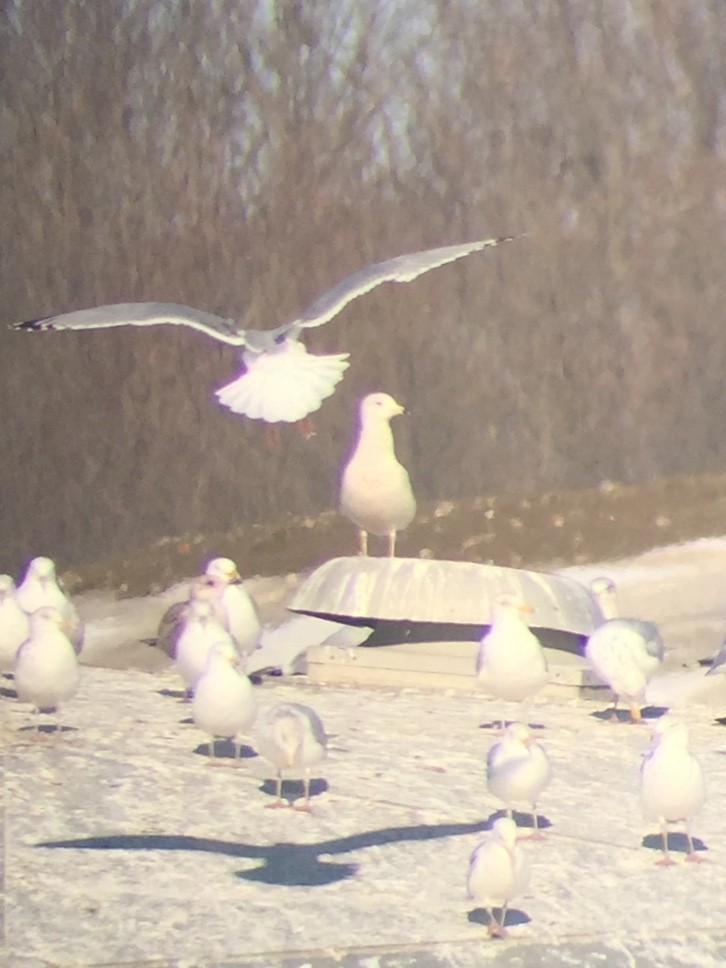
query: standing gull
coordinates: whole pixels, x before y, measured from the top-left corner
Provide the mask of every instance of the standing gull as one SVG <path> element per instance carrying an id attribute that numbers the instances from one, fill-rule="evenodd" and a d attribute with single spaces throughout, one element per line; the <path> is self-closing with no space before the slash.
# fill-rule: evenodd
<path id="1" fill-rule="evenodd" d="M 204 671 L 211 648 L 218 642 L 225 642 L 234 647 L 233 639 L 215 617 L 214 608 L 209 602 L 195 600 L 190 603 L 187 621 L 177 641 L 175 660 L 176 668 L 185 685 L 187 697 L 193 692 L 195 684 Z"/>
<path id="2" fill-rule="evenodd" d="M 254 603 L 242 583 L 236 564 L 230 558 L 214 558 L 206 566 L 206 576 L 223 584 L 220 600 L 220 608 L 222 616 L 222 623 L 233 638 L 238 651 L 245 659 L 256 649 L 261 631 L 260 623 Z"/>
<path id="3" fill-rule="evenodd" d="M 210 736 L 210 757 L 215 758 L 215 737 L 233 740 L 235 748 L 235 761 L 240 759 L 239 734 L 250 726 L 256 715 L 256 701 L 250 679 L 239 670 L 239 656 L 231 642 L 217 642 L 210 650 L 204 671 L 195 684 L 191 711 L 195 724 Z"/>
<path id="4" fill-rule="evenodd" d="M 60 610 L 51 606 L 43 606 L 33 612 L 30 618 L 30 633 L 28 639 L 19 647 L 14 664 L 14 677 L 17 694 L 21 701 L 31 703 L 37 713 L 56 710 L 61 703 L 71 698 L 77 690 L 79 678 L 78 661 L 72 644 L 65 632 L 67 622 Z"/>
<path id="5" fill-rule="evenodd" d="M 346 277 L 316 301 L 296 319 L 270 330 L 245 329 L 235 321 L 182 305 L 155 302 L 115 304 L 50 316 L 12 325 L 16 330 L 92 329 L 131 325 L 177 324 L 191 327 L 227 344 L 243 347 L 242 359 L 245 369 L 236 380 L 215 392 L 220 404 L 234 412 L 271 423 L 299 421 L 320 407 L 323 401 L 333 393 L 348 366 L 348 354 L 310 355 L 299 338 L 305 329 L 321 326 L 336 316 L 352 301 L 387 281 L 408 282 L 431 270 L 502 242 L 511 241 L 513 237 L 500 237 L 406 254 L 366 267 Z"/>
<path id="6" fill-rule="evenodd" d="M 84 627 L 76 608 L 59 583 L 54 562 L 49 558 L 40 556 L 31 560 L 21 583 L 16 590 L 16 598 L 21 607 L 30 615 L 39 608 L 46 606 L 57 608 L 63 616 L 67 624 L 68 635 L 77 654 L 81 652 L 84 636 Z"/>
<path id="7" fill-rule="evenodd" d="M 407 471 L 396 458 L 390 419 L 406 411 L 387 393 L 372 393 L 363 398 L 359 407 L 359 427 L 357 439 L 351 455 L 343 470 L 340 488 L 340 512 L 354 523 L 358 530 L 360 555 L 368 555 L 368 533 L 387 537 L 389 556 L 395 555 L 396 533 L 409 525 L 415 515 L 416 505 Z"/>
<path id="8" fill-rule="evenodd" d="M 547 662 L 540 642 L 527 625 L 524 616 L 533 612 L 532 606 L 516 595 L 503 593 L 496 596 L 492 604 L 491 626 L 480 640 L 476 658 L 476 676 L 487 692 L 502 700 L 520 702 L 531 697 L 547 683 L 549 676 Z"/>
<path id="9" fill-rule="evenodd" d="M 29 637 L 29 617 L 19 604 L 16 597 L 14 581 L 10 575 L 2 574 L 0 578 L 0 672 L 12 672 L 15 657 L 19 647 Z"/>
<path id="10" fill-rule="evenodd" d="M 543 746 L 535 740 L 532 731 L 524 723 L 512 722 L 506 729 L 502 738 L 490 748 L 487 758 L 487 786 L 490 793 L 504 803 L 508 816 L 512 817 L 513 804 L 524 803 L 532 809 L 534 831 L 530 839 L 541 839 L 538 820 L 537 803 L 541 794 L 550 782 L 551 770 L 548 756 Z"/>
<path id="11" fill-rule="evenodd" d="M 293 805 L 294 809 L 310 811 L 310 785 L 312 768 L 326 757 L 328 739 L 321 719 L 311 707 L 296 703 L 278 703 L 258 722 L 255 737 L 257 751 L 275 767 L 277 773 L 276 786 L 276 799 L 269 807 L 281 807 L 285 805 L 282 799 L 282 774 L 286 771 L 302 771 L 304 776 L 304 802 L 296 801 Z"/>
<path id="12" fill-rule="evenodd" d="M 614 704 L 611 716 L 611 721 L 617 721 L 617 706 L 621 700 L 629 705 L 632 723 L 639 722 L 641 718 L 641 705 L 645 700 L 646 688 L 650 679 L 662 663 L 664 655 L 664 645 L 657 626 L 652 622 L 626 618 L 612 618 L 597 627 L 587 640 L 584 651 L 586 659 L 595 672 L 609 685 L 614 694 Z"/>
<path id="13" fill-rule="evenodd" d="M 688 848 L 687 860 L 697 862 L 703 860 L 696 853 L 690 831 L 691 820 L 704 803 L 705 796 L 703 776 L 699 762 L 690 751 L 688 728 L 669 713 L 657 720 L 653 730 L 653 745 L 642 761 L 640 775 L 640 797 L 643 814 L 646 820 L 658 822 L 662 836 L 663 856 L 658 863 L 663 866 L 675 863 L 669 853 L 667 836 L 669 824 L 681 823 L 685 825 Z"/>
<path id="14" fill-rule="evenodd" d="M 221 598 L 226 585 L 220 580 L 205 575 L 194 579 L 189 586 L 187 600 L 176 602 L 169 606 L 159 622 L 156 639 L 156 645 L 166 653 L 171 659 L 175 659 L 178 641 L 192 613 L 190 606 L 195 601 L 204 601 L 211 604 L 219 624 L 224 625 L 225 618 L 221 603 Z"/>
<path id="15" fill-rule="evenodd" d="M 489 916 L 488 932 L 490 936 L 506 937 L 505 920 L 509 901 L 525 892 L 529 884 L 531 873 L 529 862 L 522 847 L 517 841 L 517 827 L 513 820 L 500 817 L 493 825 L 490 835 L 475 848 L 470 857 L 467 881 L 467 889 L 470 897 L 486 909 Z M 501 917 L 499 921 L 494 916 L 495 906 L 501 906 Z"/>

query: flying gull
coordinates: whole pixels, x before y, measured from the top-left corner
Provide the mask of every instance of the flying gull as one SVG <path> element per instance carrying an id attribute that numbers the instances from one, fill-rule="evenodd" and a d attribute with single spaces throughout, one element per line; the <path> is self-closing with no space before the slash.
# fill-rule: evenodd
<path id="1" fill-rule="evenodd" d="M 352 301 L 387 281 L 408 282 L 433 269 L 513 238 L 505 236 L 406 254 L 368 266 L 348 276 L 319 298 L 296 319 L 270 330 L 245 329 L 234 320 L 182 305 L 158 302 L 126 303 L 100 306 L 13 324 L 11 328 L 22 330 L 92 329 L 129 325 L 149 325 L 170 324 L 189 326 L 227 344 L 243 347 L 242 358 L 245 369 L 238 378 L 215 392 L 219 403 L 233 412 L 271 423 L 300 421 L 321 406 L 323 400 L 331 395 L 349 365 L 347 353 L 324 355 L 309 354 L 300 339 L 303 330 L 320 326 L 336 316 Z"/>

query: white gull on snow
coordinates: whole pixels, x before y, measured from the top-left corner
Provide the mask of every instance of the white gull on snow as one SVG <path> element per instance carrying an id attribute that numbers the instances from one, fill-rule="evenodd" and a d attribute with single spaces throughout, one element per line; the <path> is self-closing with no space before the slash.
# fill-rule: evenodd
<path id="1" fill-rule="evenodd" d="M 210 756 L 215 757 L 215 741 L 217 737 L 233 740 L 237 760 L 240 755 L 239 735 L 253 723 L 256 713 L 256 700 L 250 679 L 239 668 L 240 658 L 232 643 L 222 641 L 213 645 L 209 651 L 204 671 L 195 683 L 191 711 L 195 724 L 210 736 Z"/>
<path id="2" fill-rule="evenodd" d="M 662 664 L 665 650 L 662 638 L 656 625 L 652 622 L 626 618 L 614 618 L 608 620 L 594 630 L 587 640 L 584 651 L 585 657 L 592 668 L 610 687 L 614 694 L 613 718 L 617 719 L 617 706 L 620 701 L 628 703 L 632 721 L 637 723 L 641 718 L 640 706 L 645 702 L 648 682 Z"/>
<path id="3" fill-rule="evenodd" d="M 478 904 L 486 909 L 490 917 L 488 928 L 490 936 L 505 936 L 506 911 L 510 901 L 524 893 L 528 887 L 531 875 L 530 865 L 524 849 L 517 841 L 517 827 L 513 820 L 500 817 L 494 824 L 488 837 L 479 844 L 470 855 L 467 882 L 468 895 Z M 501 915 L 498 921 L 494 915 L 494 907 L 501 907 Z"/>
<path id="4" fill-rule="evenodd" d="M 688 728 L 669 713 L 658 719 L 653 729 L 653 745 L 642 761 L 640 773 L 640 799 L 644 819 L 659 823 L 663 846 L 663 855 L 658 864 L 667 865 L 674 863 L 668 848 L 667 832 L 669 824 L 684 824 L 688 845 L 687 861 L 701 861 L 694 848 L 690 828 L 691 821 L 703 805 L 705 798 L 704 780 L 700 764 L 690 750 Z"/>
<path id="5" fill-rule="evenodd" d="M 487 692 L 501 700 L 519 702 L 531 697 L 548 682 L 549 674 L 547 663 L 541 644 L 529 628 L 523 616 L 533 613 L 532 607 L 516 595 L 501 592 L 492 602 L 490 627 L 480 640 L 476 657 L 476 677 Z"/>
<path id="6" fill-rule="evenodd" d="M 297 318 L 274 329 L 264 330 L 246 329 L 236 321 L 186 306 L 161 302 L 113 304 L 61 314 L 15 324 L 13 328 L 23 330 L 95 329 L 129 325 L 175 324 L 191 327 L 225 343 L 242 347 L 243 374 L 216 392 L 219 403 L 236 413 L 273 423 L 298 421 L 319 408 L 323 400 L 331 395 L 348 366 L 348 354 L 310 355 L 299 338 L 305 329 L 321 326 L 336 316 L 352 301 L 387 281 L 408 282 L 433 269 L 511 239 L 503 237 L 489 239 L 401 255 L 363 268 L 346 277 L 317 300 Z"/>
<path id="7" fill-rule="evenodd" d="M 51 606 L 43 606 L 33 612 L 30 618 L 30 635 L 17 651 L 14 664 L 14 682 L 19 701 L 30 703 L 36 712 L 57 710 L 58 706 L 72 697 L 78 688 L 79 678 L 78 660 L 72 644 L 65 631 L 69 625 L 60 610 Z"/>
<path id="8" fill-rule="evenodd" d="M 221 641 L 234 647 L 234 640 L 216 618 L 213 606 L 207 601 L 194 600 L 190 604 L 186 621 L 177 641 L 175 660 L 175 666 L 184 683 L 188 695 L 193 690 L 196 682 L 205 670 L 209 653 L 212 647 Z"/>
<path id="9" fill-rule="evenodd" d="M 540 839 L 537 805 L 541 794 L 550 782 L 551 770 L 549 759 L 543 746 L 536 741 L 530 728 L 523 723 L 513 722 L 507 726 L 501 739 L 489 749 L 486 766 L 487 786 L 490 793 L 503 802 L 510 818 L 514 805 L 524 804 L 532 810 L 534 831 L 531 839 Z"/>
<path id="10" fill-rule="evenodd" d="M 16 598 L 21 607 L 30 615 L 39 608 L 49 606 L 60 610 L 67 624 L 68 635 L 77 654 L 81 652 L 84 636 L 84 627 L 76 607 L 61 586 L 57 578 L 55 563 L 49 558 L 40 556 L 31 560 L 22 581 L 16 589 Z"/>
<path id="11" fill-rule="evenodd" d="M 255 745 L 258 752 L 276 768 L 276 800 L 269 806 L 274 807 L 284 806 L 281 794 L 283 772 L 302 772 L 304 781 L 304 793 L 303 802 L 296 801 L 293 805 L 295 809 L 310 810 L 310 785 L 312 768 L 322 761 L 327 754 L 328 739 L 322 722 L 316 711 L 307 705 L 291 702 L 275 704 L 258 722 L 255 732 Z"/>
<path id="12" fill-rule="evenodd" d="M 224 625 L 232 637 L 241 656 L 245 657 L 252 653 L 257 646 L 261 628 L 255 605 L 242 583 L 236 564 L 230 558 L 213 558 L 206 567 L 205 574 L 210 578 L 222 582 L 224 586 L 221 593 L 220 606 Z"/>
<path id="13" fill-rule="evenodd" d="M 352 521 L 358 530 L 360 554 L 368 554 L 368 533 L 387 538 L 389 556 L 395 555 L 396 533 L 410 525 L 417 510 L 408 472 L 396 458 L 390 419 L 406 411 L 387 393 L 372 393 L 363 398 L 359 406 L 359 426 L 355 446 L 342 472 L 340 488 L 340 512 Z"/>
<path id="14" fill-rule="evenodd" d="M 21 607 L 16 598 L 14 581 L 10 575 L 0 574 L 0 672 L 11 672 L 18 647 L 29 637 L 29 616 Z"/>

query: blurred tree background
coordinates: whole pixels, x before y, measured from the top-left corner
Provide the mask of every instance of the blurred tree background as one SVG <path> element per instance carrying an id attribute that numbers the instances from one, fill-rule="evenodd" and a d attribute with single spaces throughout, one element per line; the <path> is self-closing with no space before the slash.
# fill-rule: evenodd
<path id="1" fill-rule="evenodd" d="M 295 314 L 351 270 L 403 252 L 501 234 L 528 234 L 514 243 L 438 270 L 406 286 L 383 286 L 306 339 L 312 350 L 351 352 L 351 366 L 337 392 L 316 415 L 317 437 L 307 441 L 286 427 L 280 451 L 268 450 L 261 425 L 219 409 L 211 392 L 240 370 L 236 351 L 179 327 L 30 335 L 0 329 L 0 570 L 15 570 L 29 554 L 51 554 L 68 566 L 167 535 L 214 530 L 334 507 L 339 464 L 348 450 L 359 396 L 383 388 L 405 403 L 412 415 L 394 429 L 419 498 L 549 490 L 726 468 L 726 327 L 723 320 L 726 189 L 726 21 L 721 0 L 538 0 L 53 0 L 2 0 L 0 24 L 2 167 L 0 191 L 2 323 L 105 302 L 171 300 L 272 327 Z"/>

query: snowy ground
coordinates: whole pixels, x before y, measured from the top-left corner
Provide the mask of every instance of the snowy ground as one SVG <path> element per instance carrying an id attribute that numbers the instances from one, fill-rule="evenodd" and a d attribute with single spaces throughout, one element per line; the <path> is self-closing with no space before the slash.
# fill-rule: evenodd
<path id="1" fill-rule="evenodd" d="M 149 965 L 359 966 L 590 965 L 713 965 L 726 962 L 726 843 L 721 812 L 726 796 L 726 730 L 715 719 L 726 714 L 726 679 L 678 704 L 708 778 L 708 802 L 693 827 L 709 863 L 656 867 L 655 832 L 642 823 L 637 800 L 637 768 L 648 739 L 647 727 L 613 726 L 600 718 L 601 706 L 588 700 L 534 703 L 530 714 L 556 770 L 541 807 L 550 825 L 546 841 L 528 845 L 534 871 L 530 891 L 513 905 L 508 941 L 487 941 L 483 914 L 467 899 L 464 888 L 468 856 L 499 805 L 486 792 L 483 763 L 493 735 L 485 726 L 500 709 L 480 695 L 312 687 L 303 678 L 266 680 L 258 692 L 261 709 L 286 698 L 311 703 L 335 738 L 316 783 L 313 814 L 264 809 L 272 795 L 269 768 L 248 748 L 241 768 L 210 768 L 204 738 L 188 720 L 176 677 L 138 637 L 152 633 L 162 602 L 126 601 L 110 619 L 97 595 L 83 606 L 98 616 L 92 622 L 90 652 L 114 668 L 85 667 L 80 692 L 62 713 L 65 730 L 58 740 L 31 736 L 28 708 L 4 698 L 0 743 L 4 750 L 5 834 L 5 952 L 7 965 Z M 583 579 L 606 572 L 618 581 L 624 611 L 661 622 L 674 669 L 716 649 L 726 626 L 726 540 L 711 540 L 649 553 L 627 562 L 569 571 Z M 293 580 L 266 581 L 252 588 L 269 614 L 278 613 Z"/>

